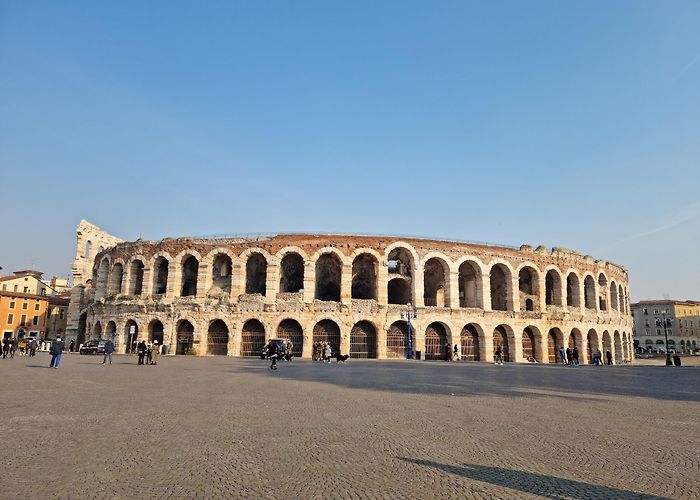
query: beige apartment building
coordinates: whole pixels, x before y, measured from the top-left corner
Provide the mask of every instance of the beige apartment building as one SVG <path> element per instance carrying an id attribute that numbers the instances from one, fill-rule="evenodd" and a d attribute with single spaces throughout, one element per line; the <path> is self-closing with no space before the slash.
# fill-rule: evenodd
<path id="1" fill-rule="evenodd" d="M 644 350 L 648 352 L 665 352 L 665 337 L 663 325 L 657 324 L 657 319 L 662 323 L 664 318 L 671 319 L 670 323 L 666 326 L 668 338 L 669 350 L 676 353 L 691 353 L 700 350 L 700 302 L 696 301 L 657 300 L 655 301 L 640 301 L 631 305 L 633 320 L 633 336 L 635 350 Z"/>

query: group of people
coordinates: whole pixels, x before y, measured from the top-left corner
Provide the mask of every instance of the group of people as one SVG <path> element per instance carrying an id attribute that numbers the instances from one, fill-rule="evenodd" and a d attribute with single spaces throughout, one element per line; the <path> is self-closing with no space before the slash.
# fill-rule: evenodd
<path id="1" fill-rule="evenodd" d="M 158 343 L 158 340 L 154 340 L 152 344 L 147 344 L 145 340 L 141 339 L 136 346 L 136 352 L 138 356 L 138 365 L 157 365 L 157 360 L 159 353 L 160 347 Z"/>
<path id="2" fill-rule="evenodd" d="M 559 349 L 560 364 L 568 366 L 579 366 L 579 352 L 577 347 L 569 348 L 564 349 L 563 345 Z M 602 357 L 602 351 L 597 347 L 591 358 L 590 364 L 599 365 L 607 364 L 608 365 L 613 365 L 613 358 L 610 350 L 606 350 L 605 355 L 606 359 L 604 364 Z"/>
<path id="3" fill-rule="evenodd" d="M 26 339 L 24 338 L 20 339 L 16 337 L 12 338 L 9 337 L 4 339 L 2 347 L 2 357 L 6 359 L 9 353 L 10 358 L 14 358 L 15 353 L 19 350 L 20 356 L 28 355 L 29 356 L 35 356 L 36 351 L 39 347 L 39 341 L 35 338 Z"/>
<path id="4" fill-rule="evenodd" d="M 316 341 L 313 343 L 312 358 L 313 361 L 321 361 L 325 363 L 330 363 L 333 355 L 331 343 L 327 341 Z"/>
<path id="5" fill-rule="evenodd" d="M 285 340 L 280 344 L 272 340 L 267 344 L 265 345 L 262 351 L 262 357 L 271 361 L 270 369 L 275 370 L 277 369 L 277 361 L 279 360 L 292 361 L 293 355 L 293 342 Z"/>
<path id="6" fill-rule="evenodd" d="M 460 361 L 460 355 L 459 346 L 455 343 L 453 347 L 449 343 L 445 343 L 443 350 L 443 360 L 448 362 L 451 361 Z"/>

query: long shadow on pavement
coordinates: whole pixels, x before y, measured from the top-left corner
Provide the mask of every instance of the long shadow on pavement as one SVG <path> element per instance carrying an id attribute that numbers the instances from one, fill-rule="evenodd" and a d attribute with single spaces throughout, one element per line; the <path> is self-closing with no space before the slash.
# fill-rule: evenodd
<path id="1" fill-rule="evenodd" d="M 465 464 L 461 466 L 454 466 L 431 461 L 402 457 L 397 457 L 402 460 L 422 466 L 434 468 L 463 477 L 551 499 L 566 499 L 585 500 L 591 498 L 603 498 L 653 500 L 664 499 L 662 497 L 600 485 L 539 474 L 497 467 L 492 467 L 474 464 Z"/>

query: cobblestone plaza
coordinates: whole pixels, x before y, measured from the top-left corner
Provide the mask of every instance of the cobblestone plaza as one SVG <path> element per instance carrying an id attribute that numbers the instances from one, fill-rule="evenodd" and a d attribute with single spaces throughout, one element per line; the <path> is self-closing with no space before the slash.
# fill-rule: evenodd
<path id="1" fill-rule="evenodd" d="M 220 357 L 161 357 L 159 366 L 137 366 L 135 356 L 116 356 L 114 366 L 100 366 L 101 358 L 65 354 L 59 370 L 48 370 L 48 355 L 40 352 L 37 357 L 0 360 L 2 453 L 1 498 L 186 498 L 537 498 L 700 498 L 699 367 L 668 368 L 652 366 L 568 367 L 542 365 L 351 360 L 347 365 L 325 364 L 302 360 L 282 364 L 274 373 L 262 359 Z"/>

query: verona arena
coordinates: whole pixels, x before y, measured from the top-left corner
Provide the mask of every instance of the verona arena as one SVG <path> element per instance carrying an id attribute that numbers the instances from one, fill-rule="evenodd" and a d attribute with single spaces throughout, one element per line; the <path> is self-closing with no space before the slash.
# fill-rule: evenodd
<path id="1" fill-rule="evenodd" d="M 416 315 L 410 323 L 412 349 L 424 359 L 441 359 L 444 344 L 459 345 L 462 360 L 493 361 L 495 347 L 501 344 L 507 362 L 559 362 L 558 348 L 578 346 L 582 363 L 587 363 L 595 349 L 610 350 L 617 363 L 632 361 L 632 342 L 627 269 L 563 248 L 511 247 L 427 239 L 352 235 L 281 234 L 261 237 L 167 238 L 162 240 L 123 242 L 82 220 L 78 230 L 76 259 L 73 268 L 74 284 L 67 333 L 81 343 L 87 339 L 112 336 L 119 352 L 125 352 L 136 339 L 158 340 L 172 354 L 255 356 L 270 337 L 292 340 L 294 355 L 310 359 L 315 340 L 328 340 L 336 350 L 355 358 L 406 358 L 409 337 L 408 312 L 412 308 Z"/>

